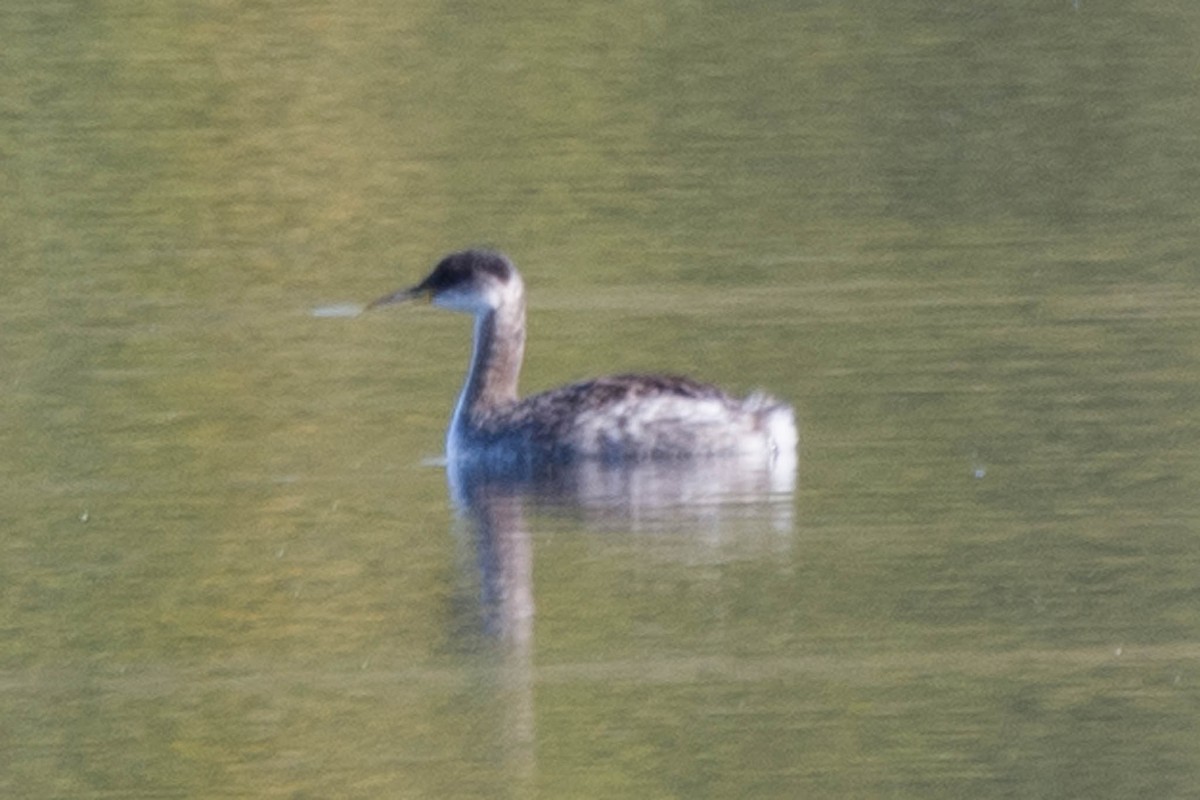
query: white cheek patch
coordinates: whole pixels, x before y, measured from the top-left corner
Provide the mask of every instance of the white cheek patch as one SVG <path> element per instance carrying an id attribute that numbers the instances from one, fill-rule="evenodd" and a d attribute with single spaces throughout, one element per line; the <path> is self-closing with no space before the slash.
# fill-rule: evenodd
<path id="1" fill-rule="evenodd" d="M 478 314 L 496 308 L 492 301 L 492 292 L 488 290 L 482 291 L 454 287 L 440 292 L 433 297 L 433 305 L 450 310 L 474 314 Z"/>
<path id="2" fill-rule="evenodd" d="M 520 280 L 514 276 L 506 283 L 488 281 L 483 286 L 476 285 L 449 288 L 436 293 L 432 302 L 436 306 L 450 310 L 478 315 L 521 300 L 523 290 Z"/>

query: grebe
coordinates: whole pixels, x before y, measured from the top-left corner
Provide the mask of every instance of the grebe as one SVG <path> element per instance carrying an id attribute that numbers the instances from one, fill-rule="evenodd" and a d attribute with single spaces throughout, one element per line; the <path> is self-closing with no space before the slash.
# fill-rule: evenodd
<path id="1" fill-rule="evenodd" d="M 447 255 L 421 283 L 375 300 L 367 309 L 427 297 L 434 305 L 474 315 L 473 353 L 465 383 L 455 406 L 445 442 L 448 461 L 477 460 L 515 466 L 541 465 L 593 458 L 607 461 L 760 455 L 764 460 L 794 459 L 797 439 L 793 408 L 761 392 L 738 400 L 712 385 L 669 375 L 617 375 L 580 382 L 518 400 L 517 387 L 525 343 L 525 295 L 523 281 L 511 261 L 501 253 L 484 250 L 465 250 Z"/>

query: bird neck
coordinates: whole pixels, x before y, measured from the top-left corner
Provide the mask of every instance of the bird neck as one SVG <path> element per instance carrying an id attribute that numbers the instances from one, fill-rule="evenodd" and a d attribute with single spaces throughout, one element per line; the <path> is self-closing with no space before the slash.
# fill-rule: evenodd
<path id="1" fill-rule="evenodd" d="M 462 425 L 473 426 L 490 412 L 516 402 L 519 374 L 523 357 L 525 334 L 525 301 L 521 298 L 514 302 L 481 312 L 475 318 L 472 357 L 466 380 L 459 398 L 451 425 L 452 436 L 456 429 L 462 433 Z"/>

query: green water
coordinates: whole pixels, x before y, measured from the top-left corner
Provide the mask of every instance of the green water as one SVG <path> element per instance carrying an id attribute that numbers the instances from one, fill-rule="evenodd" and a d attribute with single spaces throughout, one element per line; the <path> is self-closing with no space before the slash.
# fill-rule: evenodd
<path id="1" fill-rule="evenodd" d="M 100 4 L 10 2 L 0 18 L 0 780 L 4 797 L 717 797 L 1060 798 L 1193 797 L 1200 785 L 1200 362 L 1198 9 L 1170 2 L 786 3 L 534 4 L 508 10 L 423 3 L 119 2 Z M 518 531 L 494 555 L 527 594 L 488 605 L 478 520 L 454 510 L 436 456 L 467 356 L 468 320 L 431 309 L 399 309 L 357 317 L 315 317 L 314 308 L 366 301 L 416 279 L 446 250 L 482 243 L 504 248 L 520 264 L 531 292 L 526 391 L 613 370 L 689 372 L 742 392 L 761 386 L 796 404 L 803 438 L 797 487 L 783 502 L 687 505 L 653 510 L 501 504 L 491 522 Z"/>

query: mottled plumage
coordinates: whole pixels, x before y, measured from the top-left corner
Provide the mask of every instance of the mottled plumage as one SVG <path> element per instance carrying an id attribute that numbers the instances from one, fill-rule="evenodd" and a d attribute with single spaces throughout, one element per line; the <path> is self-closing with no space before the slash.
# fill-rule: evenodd
<path id="1" fill-rule="evenodd" d="M 525 304 L 523 283 L 515 268 L 505 256 L 490 251 L 468 250 L 448 255 L 418 286 L 378 299 L 372 307 L 429 295 L 435 305 L 475 315 L 474 350 L 468 375 L 446 435 L 448 459 L 479 459 L 527 465 L 587 458 L 630 460 L 762 454 L 763 459 L 794 458 L 797 438 L 792 408 L 760 392 L 738 400 L 715 386 L 683 377 L 663 375 L 617 375 L 575 383 L 518 400 L 517 385 L 525 338 Z"/>

